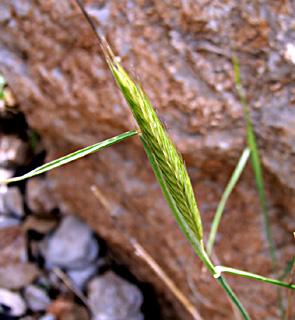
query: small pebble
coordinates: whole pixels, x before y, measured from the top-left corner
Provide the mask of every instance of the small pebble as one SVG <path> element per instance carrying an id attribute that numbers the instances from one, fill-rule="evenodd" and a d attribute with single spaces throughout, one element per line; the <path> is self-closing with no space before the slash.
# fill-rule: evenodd
<path id="1" fill-rule="evenodd" d="M 20 220 L 19 220 L 15 218 L 9 217 L 4 215 L 0 215 L 0 229 L 4 229 L 12 226 L 16 226 L 20 225 Z"/>
<path id="2" fill-rule="evenodd" d="M 101 276 L 96 277 L 89 282 L 87 291 L 88 293 L 90 308 L 94 315 L 93 320 L 112 320 L 116 319 L 121 320 L 143 320 L 143 315 L 140 310 L 140 308 L 143 302 L 143 297 L 141 291 L 134 285 L 121 278 L 111 271 L 110 271 Z"/>
<path id="3" fill-rule="evenodd" d="M 56 320 L 57 319 L 55 315 L 50 313 L 48 313 L 46 314 L 39 318 L 41 319 L 38 320 Z"/>
<path id="4" fill-rule="evenodd" d="M 12 225 L 12 226 L 0 229 L 0 267 L 11 263 L 26 262 L 27 260 L 27 252 L 26 241 L 25 237 L 21 232 L 21 228 L 17 225 Z"/>
<path id="5" fill-rule="evenodd" d="M 0 287 L 17 290 L 22 288 L 31 283 L 37 278 L 39 274 L 39 270 L 36 264 L 25 262 L 17 262 L 15 263 L 8 263 L 5 265 L 0 265 Z"/>
<path id="6" fill-rule="evenodd" d="M 99 250 L 99 246 L 97 241 L 93 235 L 92 229 L 83 222 L 72 216 L 67 216 L 62 221 L 58 228 L 54 233 L 55 234 L 49 236 L 42 242 L 41 249 L 45 258 L 47 268 L 51 268 L 57 266 L 62 268 L 75 269 L 82 269 L 86 267 L 97 258 Z"/>
<path id="7" fill-rule="evenodd" d="M 46 216 L 47 217 L 39 217 L 32 215 L 28 215 L 22 225 L 22 230 L 25 232 L 31 231 L 35 231 L 39 233 L 44 235 L 52 231 L 57 225 L 58 221 L 53 217 L 50 218 Z"/>
<path id="8" fill-rule="evenodd" d="M 6 135 L 2 137 L 1 136 L 0 145 L 0 162 L 1 166 L 7 166 L 14 165 L 12 166 L 20 165 L 24 165 L 27 159 L 28 149 L 28 148 L 27 144 L 16 136 L 12 135 Z"/>
<path id="9" fill-rule="evenodd" d="M 28 285 L 24 290 L 24 298 L 26 299 L 28 306 L 33 312 L 44 311 L 47 309 L 51 302 L 51 301 L 45 290 L 35 285 Z"/>
<path id="10" fill-rule="evenodd" d="M 49 187 L 47 180 L 41 177 L 35 177 L 28 180 L 26 187 L 25 196 L 28 207 L 33 213 L 49 213 L 53 210 L 58 207 L 57 203 Z"/>
<path id="11" fill-rule="evenodd" d="M 0 288 L 0 312 L 6 315 L 17 317 L 24 315 L 26 311 L 27 307 L 24 301 L 19 293 L 13 292 L 6 289 Z"/>
<path id="12" fill-rule="evenodd" d="M 71 301 L 61 297 L 59 297 L 55 300 L 54 300 L 47 310 L 50 314 L 51 313 L 55 315 L 57 319 L 62 320 L 90 320 L 90 317 L 88 312 L 86 308 Z"/>
<path id="13" fill-rule="evenodd" d="M 76 287 L 77 287 L 81 290 L 84 290 L 86 284 L 91 277 L 97 273 L 97 265 L 95 264 L 90 264 L 90 265 L 82 269 L 73 269 L 68 271 L 67 273 L 70 279 L 72 280 Z"/>
<path id="14" fill-rule="evenodd" d="M 3 197 L 4 197 L 4 205 L 6 209 L 7 212 L 15 215 L 19 218 L 22 218 L 24 215 L 23 200 L 22 196 L 18 187 L 14 186 L 13 187 L 9 187 Z"/>
<path id="15" fill-rule="evenodd" d="M 0 166 L 0 179 L 1 181 L 6 180 L 12 177 L 13 175 L 13 171 L 5 168 L 1 168 Z"/>

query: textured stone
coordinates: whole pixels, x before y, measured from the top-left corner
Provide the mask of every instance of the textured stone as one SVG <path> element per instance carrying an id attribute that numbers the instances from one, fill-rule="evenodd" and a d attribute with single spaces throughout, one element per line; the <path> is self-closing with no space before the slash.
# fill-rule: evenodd
<path id="1" fill-rule="evenodd" d="M 0 180 L 5 180 L 11 178 L 13 175 L 13 171 L 11 170 L 5 169 L 0 167 Z"/>
<path id="2" fill-rule="evenodd" d="M 7 213 L 12 214 L 18 217 L 18 218 L 22 218 L 24 215 L 23 198 L 20 191 L 18 187 L 9 187 L 11 188 L 7 188 L 7 190 L 3 195 L 3 199 L 5 210 Z"/>
<path id="3" fill-rule="evenodd" d="M 129 283 L 112 272 L 108 272 L 101 276 L 94 278 L 89 282 L 87 290 L 90 308 L 93 314 L 93 320 L 143 320 L 143 316 L 140 310 L 143 300 L 142 294 L 137 287 Z"/>
<path id="4" fill-rule="evenodd" d="M 56 320 L 56 319 L 55 315 L 49 313 L 47 314 L 46 314 L 41 317 L 40 316 L 40 320 Z"/>
<path id="5" fill-rule="evenodd" d="M 21 316 L 25 313 L 27 308 L 25 303 L 24 301 L 19 293 L 0 288 L 0 313 L 15 317 Z"/>
<path id="6" fill-rule="evenodd" d="M 27 261 L 27 256 L 26 237 L 21 233 L 21 228 L 18 224 L 17 220 L 0 216 L 0 283 L 0 287 L 10 289 L 20 289 L 27 285 L 36 279 L 39 274 L 37 266 Z M 5 218 L 5 228 L 2 223 L 1 218 Z"/>
<path id="7" fill-rule="evenodd" d="M 48 180 L 38 177 L 34 177 L 27 182 L 26 189 L 26 202 L 30 210 L 34 213 L 42 214 L 43 213 L 50 213 L 53 209 L 57 208 L 57 204 L 53 194 L 51 192 Z"/>
<path id="8" fill-rule="evenodd" d="M 41 234 L 46 234 L 53 230 L 57 225 L 58 221 L 57 220 L 53 218 L 51 219 L 47 219 L 34 216 L 30 215 L 25 220 L 22 225 L 22 230 L 25 232 L 31 231 L 35 231 Z"/>
<path id="9" fill-rule="evenodd" d="M 186 162 L 197 197 L 206 237 L 222 192 L 245 144 L 245 118 L 235 89 L 231 57 L 234 49 L 240 57 L 241 74 L 261 155 L 268 201 L 281 270 L 285 267 L 294 254 L 287 249 L 295 244 L 286 222 L 288 217 L 293 220 L 295 183 L 294 174 L 295 165 L 294 118 L 295 91 L 293 87 L 295 71 L 293 48 L 295 33 L 291 1 L 272 2 L 262 1 L 215 0 L 211 1 L 190 0 L 186 1 L 105 1 L 100 3 L 84 0 L 95 18 L 100 32 L 106 37 L 126 68 L 132 71 L 133 66 L 154 106 L 171 131 L 171 135 Z M 4 0 L 1 4 L 0 17 L 0 66 L 31 127 L 39 132 L 47 152 L 47 161 L 134 128 L 134 120 L 126 107 L 105 63 L 98 44 L 89 26 L 73 0 L 55 1 Z M 137 137 L 133 137 L 127 141 L 50 172 L 51 184 L 62 210 L 78 213 L 107 240 L 111 247 L 140 279 L 153 283 L 157 291 L 172 299 L 173 297 L 145 263 L 136 258 L 123 234 L 90 189 L 93 184 L 111 201 L 111 206 L 119 206 L 115 216 L 131 237 L 138 240 L 196 306 L 204 317 L 214 320 L 235 318 L 224 294 L 209 276 L 200 272 L 200 264 L 197 258 L 193 259 L 191 249 L 184 240 L 165 202 Z M 261 211 L 251 168 L 247 166 L 240 182 L 229 201 L 220 228 L 215 250 L 221 263 L 272 277 L 267 244 L 264 235 Z M 254 319 L 277 319 L 276 289 L 271 286 L 264 290 L 263 285 L 229 277 L 229 281 Z M 174 299 L 173 304 L 182 320 L 185 311 Z M 165 314 L 165 319 L 176 318 L 170 307 Z M 190 289 L 192 282 L 197 284 L 197 297 Z"/>
<path id="10" fill-rule="evenodd" d="M 96 264 L 93 263 L 89 265 L 82 269 L 73 269 L 68 271 L 67 273 L 69 277 L 73 282 L 75 286 L 81 290 L 85 290 L 85 286 L 90 278 L 97 273 L 98 268 Z"/>
<path id="11" fill-rule="evenodd" d="M 26 262 L 27 260 L 26 240 L 24 236 L 21 232 L 21 228 L 17 225 L 14 224 L 0 229 L 0 267 L 10 263 Z"/>
<path id="12" fill-rule="evenodd" d="M 10 217 L 6 215 L 0 215 L 0 230 L 3 229 L 7 228 L 11 226 L 15 226 L 20 224 L 20 221 L 18 219 Z"/>
<path id="13" fill-rule="evenodd" d="M 97 258 L 99 247 L 96 239 L 94 238 L 92 230 L 83 222 L 71 216 L 67 216 L 63 220 L 55 232 L 51 235 L 50 235 L 43 241 L 42 250 L 46 263 L 49 268 L 56 266 L 71 269 L 83 269 L 93 262 Z"/>
<path id="14" fill-rule="evenodd" d="M 38 277 L 39 273 L 38 267 L 35 264 L 26 262 L 11 263 L 10 264 L 8 260 L 5 265 L 0 265 L 0 287 L 8 289 L 12 289 L 16 290 L 21 289 L 31 283 Z"/>
<path id="15" fill-rule="evenodd" d="M 28 285 L 24 290 L 24 298 L 26 299 L 29 309 L 33 311 L 33 312 L 44 311 L 48 308 L 51 302 L 50 297 L 49 299 L 48 295 L 44 289 L 45 288 L 41 288 L 34 285 Z"/>
<path id="16" fill-rule="evenodd" d="M 91 318 L 90 317 L 86 308 L 82 306 L 78 305 L 71 301 L 65 299 L 61 297 L 60 297 L 53 301 L 53 302 L 49 307 L 47 311 L 51 314 L 55 315 L 57 319 L 64 320 L 88 320 Z"/>
<path id="17" fill-rule="evenodd" d="M 12 135 L 10 136 L 6 135 L 8 136 L 2 136 L 0 140 L 0 164 L 3 166 L 24 165 L 27 159 L 27 153 L 28 151 L 27 144 L 21 140 L 17 137 Z"/>

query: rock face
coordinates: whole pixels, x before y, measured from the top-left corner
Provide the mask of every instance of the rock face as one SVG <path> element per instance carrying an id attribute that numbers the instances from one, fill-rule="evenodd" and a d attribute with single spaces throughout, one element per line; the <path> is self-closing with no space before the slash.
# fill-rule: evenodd
<path id="1" fill-rule="evenodd" d="M 239 54 L 242 80 L 251 111 L 262 159 L 270 217 L 281 270 L 285 267 L 294 254 L 294 245 L 291 232 L 295 229 L 293 215 L 295 184 L 294 174 L 295 168 L 295 91 L 293 87 L 295 56 L 294 38 L 295 34 L 294 19 L 295 11 L 291 2 L 241 1 L 140 1 L 84 1 L 96 20 L 99 31 L 105 36 L 125 67 L 131 71 L 133 65 L 151 101 L 165 124 L 170 128 L 172 137 L 186 162 L 197 197 L 206 235 L 207 235 L 221 194 L 242 150 L 245 146 L 245 121 L 242 108 L 236 93 L 231 58 L 233 51 Z M 134 122 L 108 70 L 97 42 L 74 0 L 56 1 L 3 0 L 0 6 L 0 67 L 21 106 L 31 128 L 39 132 L 47 151 L 47 160 L 51 160 L 75 150 L 134 128 Z M 205 319 L 236 319 L 223 292 L 209 276 L 200 272 L 201 265 L 179 230 L 165 202 L 137 137 L 101 151 L 75 163 L 65 166 L 50 173 L 50 185 L 64 211 L 78 213 L 105 238 L 139 279 L 153 283 L 157 291 L 172 300 L 175 311 L 166 309 L 164 319 L 175 318 L 176 313 L 183 320 L 185 309 L 154 274 L 146 263 L 136 258 L 125 235 L 136 238 L 195 305 Z M 219 231 L 215 251 L 219 263 L 270 276 L 272 272 L 259 202 L 252 171 L 249 164 L 229 201 Z M 278 319 L 278 310 L 275 288 L 248 280 L 227 278 L 254 319 Z M 114 209 L 111 213 L 91 191 L 92 184 L 96 186 Z M 127 233 L 123 233 L 109 214 L 114 214 Z"/>

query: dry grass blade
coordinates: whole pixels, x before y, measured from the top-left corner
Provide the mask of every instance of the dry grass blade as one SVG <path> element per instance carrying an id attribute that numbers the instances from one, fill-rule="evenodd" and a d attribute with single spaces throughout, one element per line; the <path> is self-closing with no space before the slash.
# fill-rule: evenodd
<path id="1" fill-rule="evenodd" d="M 53 270 L 53 271 L 66 285 L 84 304 L 89 310 L 91 310 L 90 305 L 88 299 L 80 289 L 76 287 L 72 281 L 67 275 L 66 273 L 61 270 L 61 268 L 57 267 L 56 266 Z"/>
<path id="2" fill-rule="evenodd" d="M 133 238 L 122 224 L 118 220 L 112 213 L 113 207 L 98 188 L 95 185 L 91 186 L 91 190 L 108 212 L 116 225 L 122 232 L 128 240 L 134 249 L 136 255 L 142 259 L 155 273 L 164 283 L 171 291 L 176 297 L 183 305 L 187 311 L 191 314 L 194 320 L 203 320 L 203 319 L 197 310 L 183 293 L 172 280 L 157 263 L 153 258 L 143 247 L 137 240 Z"/>

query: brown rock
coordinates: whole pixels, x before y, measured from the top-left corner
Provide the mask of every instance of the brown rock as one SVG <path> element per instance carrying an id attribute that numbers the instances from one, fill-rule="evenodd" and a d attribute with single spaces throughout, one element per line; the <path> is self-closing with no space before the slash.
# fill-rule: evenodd
<path id="1" fill-rule="evenodd" d="M 17 263 L 9 263 L 0 266 L 0 287 L 10 289 L 18 290 L 26 286 L 34 281 L 38 277 L 39 273 L 38 267 L 34 264 L 25 262 L 19 262 Z"/>
<path id="2" fill-rule="evenodd" d="M 28 147 L 26 143 L 21 140 L 16 136 L 10 135 L 5 135 L 7 136 L 2 136 L 0 140 L 0 162 L 2 166 L 8 166 L 23 165 L 26 163 L 28 151 Z"/>
<path id="3" fill-rule="evenodd" d="M 8 214 L 12 214 L 18 217 L 18 218 L 22 218 L 24 216 L 23 199 L 23 198 L 19 189 L 19 188 L 13 186 L 8 188 L 7 189 L 3 196 L 4 204 L 6 211 Z"/>
<path id="4" fill-rule="evenodd" d="M 20 228 L 18 225 L 11 225 L 0 229 L 0 248 L 3 249 L 8 246 L 11 245 L 13 245 L 16 238 L 20 237 L 20 233 L 21 229 Z"/>
<path id="5" fill-rule="evenodd" d="M 57 225 L 58 221 L 54 218 L 48 219 L 43 218 L 30 215 L 26 218 L 21 227 L 22 227 L 23 232 L 28 232 L 26 231 L 32 230 L 37 232 L 41 234 L 46 234 L 53 230 Z"/>
<path id="6" fill-rule="evenodd" d="M 245 144 L 245 118 L 235 89 L 231 57 L 233 48 L 239 53 L 242 78 L 260 148 L 269 208 L 280 262 L 280 269 L 284 269 L 291 257 L 290 250 L 283 250 L 294 241 L 284 221 L 292 215 L 295 202 L 294 156 L 295 152 L 294 133 L 295 123 L 293 82 L 295 73 L 291 47 L 294 24 L 291 2 L 227 1 L 163 1 L 143 2 L 107 1 L 95 7 L 85 0 L 95 17 L 100 31 L 104 34 L 126 68 L 133 64 L 152 103 L 170 129 L 172 137 L 184 157 L 196 192 L 206 237 L 221 194 Z M 1 67 L 31 127 L 40 133 L 47 151 L 47 160 L 51 160 L 72 151 L 134 128 L 134 120 L 126 107 L 112 78 L 91 30 L 73 0 L 33 2 L 28 0 L 4 0 L 1 6 L 1 20 L 0 61 Z M 234 315 L 223 292 L 207 274 L 202 275 L 198 258 L 192 259 L 192 250 L 184 240 L 165 202 L 137 137 L 54 171 L 50 175 L 52 187 L 59 199 L 59 204 L 63 211 L 77 212 L 103 236 L 140 279 L 153 283 L 157 290 L 173 301 L 173 305 L 183 320 L 184 311 L 145 263 L 136 259 L 120 229 L 114 224 L 107 211 L 90 191 L 91 185 L 96 185 L 117 210 L 117 218 L 131 236 L 138 240 L 196 306 L 204 317 L 210 319 L 233 319 Z M 258 197 L 252 171 L 248 165 L 241 181 L 227 205 L 215 249 L 221 263 L 270 276 L 272 275 Z M 229 281 L 253 317 L 259 319 L 277 318 L 276 288 L 269 286 L 266 292 L 260 284 L 229 277 Z M 165 320 L 176 316 L 171 307 L 166 309 Z M 191 280 L 197 284 L 197 298 L 190 290 Z"/>
<path id="7" fill-rule="evenodd" d="M 5 228 L 0 229 L 0 287 L 10 289 L 20 289 L 32 282 L 38 277 L 39 273 L 37 266 L 31 263 L 27 262 L 27 257 L 26 240 L 24 236 L 21 231 L 21 227 L 17 225 L 13 225 Z"/>
<path id="8" fill-rule="evenodd" d="M 34 177 L 28 181 L 26 188 L 26 202 L 29 208 L 33 213 L 42 214 L 46 214 L 50 213 L 53 209 L 57 208 L 57 203 L 55 198 L 50 189 L 49 181 L 43 178 L 39 177 Z"/>
<path id="9" fill-rule="evenodd" d="M 55 315 L 58 320 L 89 320 L 90 318 L 86 308 L 78 305 L 71 301 L 65 299 L 61 297 L 57 298 L 59 299 L 54 300 L 47 310 L 47 312 L 52 314 Z"/>

